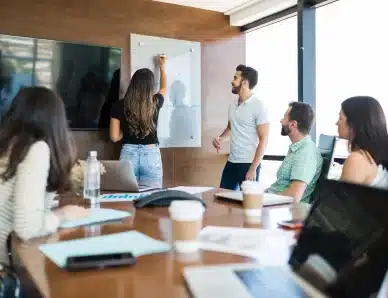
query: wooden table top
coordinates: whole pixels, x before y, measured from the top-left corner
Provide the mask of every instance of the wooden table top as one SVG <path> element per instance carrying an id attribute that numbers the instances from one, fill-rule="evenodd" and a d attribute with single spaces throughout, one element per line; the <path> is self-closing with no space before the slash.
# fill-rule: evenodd
<path id="1" fill-rule="evenodd" d="M 192 262 L 185 262 L 177 259 L 173 252 L 138 257 L 136 266 L 83 272 L 70 273 L 58 267 L 41 253 L 37 248 L 40 244 L 120 232 L 134 229 L 154 238 L 164 240 L 163 226 L 170 221 L 167 208 L 149 208 L 136 210 L 131 202 L 117 202 L 115 203 L 102 203 L 101 207 L 131 211 L 132 216 L 120 222 L 101 225 L 95 230 L 90 227 L 82 227 L 74 229 L 64 229 L 49 237 L 41 238 L 25 243 L 16 240 L 14 245 L 18 257 L 29 273 L 32 279 L 44 297 L 58 298 L 63 297 L 102 298 L 111 297 L 190 297 L 190 293 L 186 287 L 182 272 L 185 266 L 194 265 L 207 265 L 255 262 L 254 259 L 235 255 L 206 251 L 201 251 L 199 260 Z M 202 194 L 208 205 L 204 215 L 204 226 L 209 225 L 237 227 L 245 227 L 243 211 L 241 204 L 227 202 L 214 197 L 215 190 Z M 262 218 L 262 229 L 278 229 L 277 221 L 291 219 L 291 214 L 287 205 L 264 207 Z M 283 253 L 288 256 L 289 250 Z"/>

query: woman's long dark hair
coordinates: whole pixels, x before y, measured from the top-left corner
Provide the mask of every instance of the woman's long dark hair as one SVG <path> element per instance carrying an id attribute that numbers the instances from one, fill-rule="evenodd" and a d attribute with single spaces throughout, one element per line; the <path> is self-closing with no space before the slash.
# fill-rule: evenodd
<path id="1" fill-rule="evenodd" d="M 124 98 L 124 111 L 129 127 L 129 131 L 137 137 L 139 138 L 143 138 L 156 130 L 156 125 L 154 122 L 154 115 L 156 108 L 157 101 L 154 97 L 154 87 L 155 80 L 153 72 L 147 68 L 143 68 L 136 71 L 132 77 L 128 88 Z"/>
<path id="2" fill-rule="evenodd" d="M 66 189 L 68 185 L 70 176 L 70 172 L 75 160 L 74 144 L 68 130 L 68 126 L 63 102 L 54 92 L 49 89 L 42 87 L 28 87 L 20 90 L 15 97 L 8 112 L 6 114 L 3 123 L 0 128 L 0 158 L 9 155 L 8 165 L 5 171 L 1 174 L 1 178 L 5 181 L 11 179 L 16 173 L 18 165 L 24 160 L 31 145 L 38 141 L 43 141 L 47 143 L 50 149 L 50 166 L 47 184 L 47 191 L 56 191 L 60 192 Z"/>
<path id="3" fill-rule="evenodd" d="M 385 149 L 387 143 L 388 137 L 386 118 L 383 110 L 379 102 L 375 98 L 367 96 L 358 96 L 349 98 L 342 103 L 341 108 L 347 119 L 347 123 L 349 127 L 349 146 L 351 151 L 360 150 L 367 152 L 373 159 L 377 165 L 386 163 L 387 159 Z"/>

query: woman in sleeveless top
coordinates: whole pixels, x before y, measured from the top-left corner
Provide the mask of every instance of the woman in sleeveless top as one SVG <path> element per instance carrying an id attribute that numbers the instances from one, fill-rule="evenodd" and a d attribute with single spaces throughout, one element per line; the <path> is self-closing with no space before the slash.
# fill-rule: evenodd
<path id="1" fill-rule="evenodd" d="M 388 172 L 386 167 L 387 155 L 385 147 L 388 137 L 386 118 L 382 108 L 378 101 L 374 98 L 366 96 L 357 96 L 345 100 L 341 105 L 341 109 L 337 123 L 339 136 L 344 139 L 348 140 L 350 154 L 344 164 L 340 180 L 360 184 L 383 188 L 388 188 Z"/>
<path id="2" fill-rule="evenodd" d="M 167 92 L 167 83 L 165 69 L 165 56 L 159 56 L 158 59 L 160 71 L 160 88 L 158 92 L 154 94 L 155 79 L 152 71 L 146 68 L 137 70 L 132 77 L 124 99 L 120 100 L 113 105 L 111 110 L 110 133 L 111 141 L 116 142 L 121 141 L 123 144 L 120 156 L 120 160 L 128 160 L 130 161 L 140 188 L 162 188 L 163 173 L 162 164 L 157 133 L 157 127 L 159 112 L 163 105 L 164 101 L 164 97 Z"/>

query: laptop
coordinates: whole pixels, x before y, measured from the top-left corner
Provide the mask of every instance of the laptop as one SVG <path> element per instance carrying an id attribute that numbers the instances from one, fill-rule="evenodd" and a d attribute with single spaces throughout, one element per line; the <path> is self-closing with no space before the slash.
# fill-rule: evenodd
<path id="1" fill-rule="evenodd" d="M 101 190 L 105 191 L 126 192 L 144 192 L 154 190 L 158 190 L 158 188 L 146 188 L 139 186 L 135 175 L 130 161 L 120 160 L 101 160 L 101 162 L 105 168 L 106 172 L 105 174 L 101 176 Z"/>
<path id="2" fill-rule="evenodd" d="M 268 193 L 264 193 L 263 204 L 265 206 L 269 206 L 283 204 L 289 204 L 293 202 L 293 198 L 288 196 L 284 196 L 275 194 Z M 243 195 L 241 191 L 231 191 L 227 192 L 219 192 L 214 195 L 219 198 L 242 203 L 243 199 Z"/>
<path id="3" fill-rule="evenodd" d="M 317 196 L 297 241 L 290 254 L 289 262 L 282 267 L 270 267 L 257 264 L 236 264 L 232 265 L 185 267 L 184 276 L 190 290 L 194 297 L 202 298 L 213 297 L 233 297 L 237 298 L 254 297 L 296 297 L 326 297 L 339 298 L 376 297 L 388 266 L 388 190 L 379 189 L 331 180 L 324 180 L 322 190 Z"/>

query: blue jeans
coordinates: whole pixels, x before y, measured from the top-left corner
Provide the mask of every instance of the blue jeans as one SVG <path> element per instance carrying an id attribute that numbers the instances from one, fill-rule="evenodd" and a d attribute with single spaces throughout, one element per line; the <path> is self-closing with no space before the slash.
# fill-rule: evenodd
<path id="1" fill-rule="evenodd" d="M 121 149 L 120 160 L 126 160 L 130 161 L 135 175 L 138 182 L 139 188 L 162 188 L 163 182 L 163 172 L 161 156 L 159 146 L 154 144 L 150 145 L 124 144 Z"/>
<path id="2" fill-rule="evenodd" d="M 223 171 L 220 186 L 220 188 L 235 190 L 239 190 L 240 186 L 245 179 L 247 173 L 251 164 L 252 163 L 232 163 L 228 161 L 227 162 Z M 256 181 L 259 181 L 259 177 L 261 166 L 261 164 L 257 167 L 256 172 Z"/>

